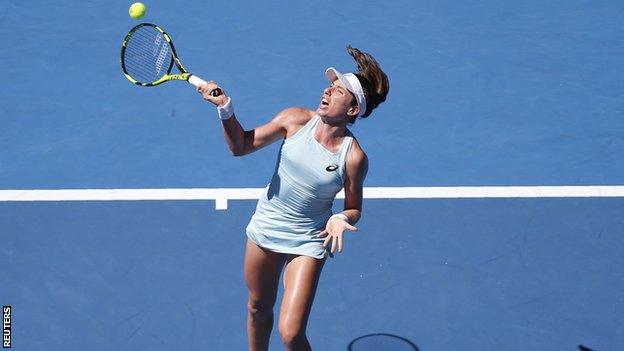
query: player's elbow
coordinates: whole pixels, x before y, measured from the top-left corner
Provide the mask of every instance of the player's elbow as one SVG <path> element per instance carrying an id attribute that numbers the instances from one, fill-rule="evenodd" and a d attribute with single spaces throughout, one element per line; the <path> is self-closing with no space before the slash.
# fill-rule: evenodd
<path id="1" fill-rule="evenodd" d="M 247 152 L 247 148 L 248 148 L 246 144 L 243 140 L 235 141 L 237 140 L 228 140 L 228 148 L 230 152 L 231 155 L 236 157 L 245 155 L 249 152 Z"/>
<path id="2" fill-rule="evenodd" d="M 246 148 L 242 147 L 231 147 L 230 150 L 230 154 L 235 157 L 238 157 L 246 155 L 250 153 Z"/>
<path id="3" fill-rule="evenodd" d="M 242 151 L 237 149 L 230 149 L 230 153 L 232 156 L 237 157 L 243 156 L 246 154 Z"/>
<path id="4" fill-rule="evenodd" d="M 238 139 L 233 142 L 228 143 L 231 155 L 237 157 L 246 155 L 250 153 L 254 150 L 253 144 L 253 135 L 254 131 L 247 131 L 243 133 L 243 137 Z"/>

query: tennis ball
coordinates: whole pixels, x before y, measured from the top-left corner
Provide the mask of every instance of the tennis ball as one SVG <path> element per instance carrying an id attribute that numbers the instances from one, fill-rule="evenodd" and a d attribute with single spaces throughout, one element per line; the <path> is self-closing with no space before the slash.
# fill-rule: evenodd
<path id="1" fill-rule="evenodd" d="M 138 19 L 144 16 L 146 12 L 146 7 L 143 3 L 137 2 L 131 5 L 129 9 L 129 13 L 132 18 L 137 19 Z"/>

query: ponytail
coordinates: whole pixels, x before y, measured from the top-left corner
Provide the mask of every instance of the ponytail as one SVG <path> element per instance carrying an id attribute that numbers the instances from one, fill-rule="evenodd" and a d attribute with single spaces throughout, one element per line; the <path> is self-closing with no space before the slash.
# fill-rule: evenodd
<path id="1" fill-rule="evenodd" d="M 377 106 L 386 100 L 387 95 L 389 91 L 389 81 L 387 76 L 382 70 L 378 62 L 369 54 L 352 47 L 349 45 L 347 48 L 347 52 L 353 57 L 357 64 L 358 68 L 358 72 L 355 74 L 362 86 L 366 98 L 367 106 L 366 110 L 361 114 L 361 118 L 367 118 Z"/>

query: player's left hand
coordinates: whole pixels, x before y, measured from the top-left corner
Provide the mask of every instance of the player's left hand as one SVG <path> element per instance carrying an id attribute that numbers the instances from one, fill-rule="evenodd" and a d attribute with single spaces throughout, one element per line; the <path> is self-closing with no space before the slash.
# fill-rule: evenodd
<path id="1" fill-rule="evenodd" d="M 345 230 L 354 231 L 358 230 L 356 227 L 341 219 L 336 217 L 333 217 L 328 220 L 325 230 L 324 230 L 315 237 L 320 238 L 325 238 L 323 245 L 323 247 L 328 247 L 331 241 L 331 254 L 335 253 L 336 249 L 340 252 L 344 251 L 343 250 L 343 234 Z"/>

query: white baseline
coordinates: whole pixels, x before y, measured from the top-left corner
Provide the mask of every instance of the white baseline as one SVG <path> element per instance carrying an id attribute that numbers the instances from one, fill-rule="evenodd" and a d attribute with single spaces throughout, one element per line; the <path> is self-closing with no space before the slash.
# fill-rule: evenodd
<path id="1" fill-rule="evenodd" d="M 221 210 L 227 209 L 228 200 L 257 200 L 264 188 L 156 188 L 154 189 L 45 189 L 23 190 L 0 190 L 0 202 L 27 201 L 157 201 L 180 200 L 214 200 L 216 209 Z M 367 199 L 448 199 L 471 198 L 564 198 L 603 197 L 624 197 L 624 186 L 483 186 L 479 187 L 365 187 L 363 196 Z M 336 197 L 340 199 L 345 198 L 342 190 Z"/>

